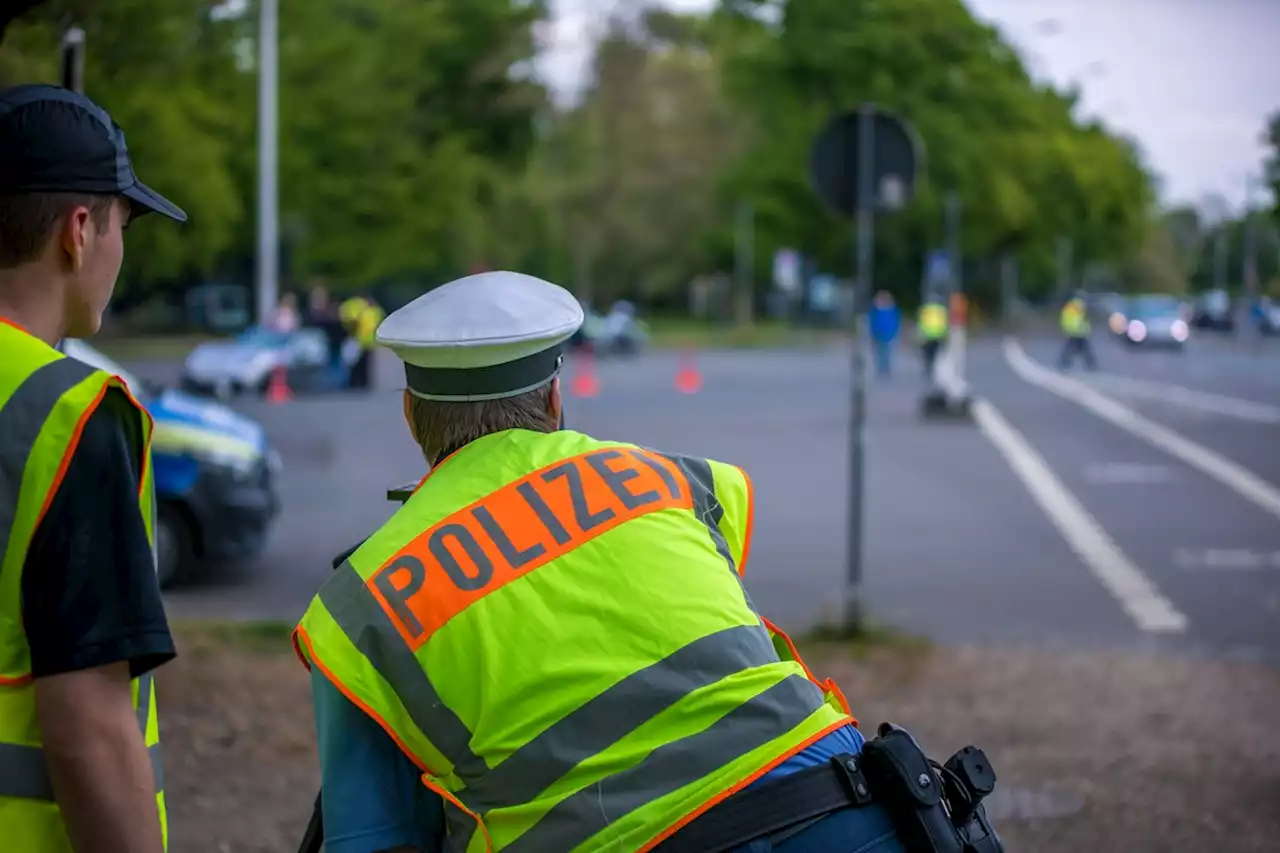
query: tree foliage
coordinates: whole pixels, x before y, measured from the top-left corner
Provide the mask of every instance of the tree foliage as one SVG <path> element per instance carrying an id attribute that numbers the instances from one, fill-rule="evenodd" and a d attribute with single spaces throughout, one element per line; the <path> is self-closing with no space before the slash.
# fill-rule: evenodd
<path id="1" fill-rule="evenodd" d="M 943 242 L 943 198 L 952 190 L 961 198 L 966 279 L 978 299 L 995 300 L 997 262 L 1009 254 L 1019 259 L 1026 291 L 1047 293 L 1054 282 L 1055 246 L 1070 238 L 1075 265 L 1167 289 L 1201 285 L 1210 238 L 1199 219 L 1157 214 L 1151 182 L 1135 144 L 1080 116 L 1076 94 L 1033 81 L 1019 56 L 959 0 L 726 0 L 701 17 L 647 9 L 612 22 L 596 48 L 582 97 L 571 106 L 555 105 L 528 70 L 546 3 L 518 0 L 280 0 L 280 183 L 282 248 L 287 282 L 323 278 L 342 289 L 395 281 L 420 289 L 480 265 L 518 268 L 559 280 L 600 302 L 622 297 L 683 307 L 690 280 L 735 266 L 735 212 L 753 211 L 753 270 L 761 294 L 774 250 L 796 247 L 832 273 L 849 269 L 849 229 L 818 204 L 806 174 L 811 138 L 832 113 L 872 100 L 911 123 L 923 143 L 926 169 L 913 205 L 882 220 L 878 233 L 876 281 L 910 300 L 919 283 L 924 255 Z M 71 21 L 87 30 L 87 90 L 125 126 L 141 175 L 188 210 L 192 221 L 181 230 L 144 222 L 131 237 L 125 285 L 143 290 L 220 275 L 247 279 L 256 247 L 256 8 L 211 0 L 24 0 L 21 18 L 2 32 L 0 83 L 57 79 L 59 33 Z M 1280 151 L 1280 114 L 1271 123 L 1272 151 Z"/>

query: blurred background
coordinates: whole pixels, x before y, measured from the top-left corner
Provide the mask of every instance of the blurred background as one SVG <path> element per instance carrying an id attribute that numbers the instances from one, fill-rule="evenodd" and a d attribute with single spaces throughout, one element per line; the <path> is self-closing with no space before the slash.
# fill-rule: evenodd
<path id="1" fill-rule="evenodd" d="M 162 680 L 175 851 L 291 851 L 300 835 L 316 782 L 306 681 L 283 636 L 328 574 L 331 557 L 363 539 L 395 510 L 386 493 L 426 470 L 401 418 L 401 365 L 368 345 L 378 318 L 435 286 L 470 273 L 511 268 L 565 285 L 589 311 L 562 379 L 570 429 L 738 463 L 753 476 L 757 503 L 749 585 L 754 602 L 840 679 L 865 725 L 894 718 L 945 755 L 972 739 L 989 751 L 1003 780 L 994 807 L 1012 851 L 1271 851 L 1280 830 L 1280 732 L 1280 314 L 1280 108 L 1275 61 L 1280 5 L 1272 0 L 307 0 L 11 0 L 0 15 L 0 84 L 71 81 L 104 106 L 124 128 L 140 176 L 191 214 L 185 227 L 145 219 L 132 229 L 112 314 L 97 339 L 65 342 L 68 354 L 122 373 L 155 416 L 161 578 L 185 651 Z M 870 100 L 912 127 L 922 156 L 913 199 L 876 219 L 872 276 L 855 290 L 853 229 L 819 202 L 808 173 L 812 140 L 830 116 Z M 924 369 L 917 311 L 928 294 L 953 295 L 935 376 Z M 853 554 L 869 623 L 857 641 L 834 638 Z M 1095 364 L 1068 360 L 1066 306 L 1080 297 Z M 851 465 L 851 429 L 865 421 L 863 464 Z M 966 405 L 930 408 L 940 386 Z M 855 326 L 866 372 L 852 370 Z"/>

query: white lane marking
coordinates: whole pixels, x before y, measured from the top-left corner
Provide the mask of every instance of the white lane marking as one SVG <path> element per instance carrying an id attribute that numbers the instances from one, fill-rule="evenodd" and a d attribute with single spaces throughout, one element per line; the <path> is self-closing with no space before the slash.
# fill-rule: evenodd
<path id="1" fill-rule="evenodd" d="M 1085 467 L 1084 476 L 1088 483 L 1100 485 L 1135 484 L 1140 485 L 1171 482 L 1177 479 L 1171 466 L 1136 463 L 1124 463 L 1115 462 L 1093 464 Z"/>
<path id="2" fill-rule="evenodd" d="M 1142 416 L 1081 382 L 1058 374 L 1045 368 L 1029 358 L 1015 340 L 1007 338 L 1003 346 L 1005 356 L 1012 369 L 1023 379 L 1080 405 L 1102 418 L 1159 448 L 1220 482 L 1270 514 L 1280 518 L 1280 490 L 1244 467 L 1209 449 L 1177 433 Z"/>
<path id="3" fill-rule="evenodd" d="M 1180 568 L 1199 570 L 1236 571 L 1280 570 L 1280 551 L 1256 551 L 1238 548 L 1222 548 L 1220 549 L 1178 549 L 1174 554 L 1174 561 Z"/>
<path id="4" fill-rule="evenodd" d="M 1017 430 L 986 400 L 975 400 L 972 409 L 976 424 L 1000 452 L 1071 548 L 1143 631 L 1173 633 L 1185 631 L 1188 621 L 1123 552 L 1096 520 L 1062 483 L 1043 458 Z"/>
<path id="5" fill-rule="evenodd" d="M 1199 391 L 1170 383 L 1145 380 L 1111 374 L 1100 374 L 1090 379 L 1090 384 L 1097 383 L 1124 394 L 1151 399 L 1205 412 L 1257 423 L 1280 424 L 1280 407 L 1239 398 Z"/>

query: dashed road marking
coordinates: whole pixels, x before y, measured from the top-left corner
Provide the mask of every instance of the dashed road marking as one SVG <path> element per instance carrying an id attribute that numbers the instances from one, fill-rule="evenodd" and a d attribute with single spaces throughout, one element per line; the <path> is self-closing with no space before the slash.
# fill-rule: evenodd
<path id="1" fill-rule="evenodd" d="M 1013 371 L 1026 381 L 1050 391 L 1087 409 L 1102 418 L 1159 448 L 1213 478 L 1275 517 L 1280 518 L 1280 490 L 1252 472 L 1218 453 L 1142 416 L 1084 383 L 1058 374 L 1045 368 L 1027 356 L 1016 341 L 1010 338 L 1005 340 L 1003 348 L 1006 359 Z"/>
<path id="2" fill-rule="evenodd" d="M 1169 383 L 1138 379 L 1112 374 L 1100 374 L 1090 379 L 1090 384 L 1096 383 L 1122 394 L 1155 400 L 1202 412 L 1263 424 L 1280 424 L 1280 407 L 1244 399 L 1200 391 Z"/>
<path id="3" fill-rule="evenodd" d="M 1073 550 L 1102 584 L 1116 599 L 1142 631 L 1172 633 L 1186 631 L 1187 620 L 1126 555 L 1096 520 L 1063 484 L 1044 459 L 1018 431 L 986 400 L 975 400 L 972 409 L 976 424 L 1007 461 L 1033 497 Z"/>

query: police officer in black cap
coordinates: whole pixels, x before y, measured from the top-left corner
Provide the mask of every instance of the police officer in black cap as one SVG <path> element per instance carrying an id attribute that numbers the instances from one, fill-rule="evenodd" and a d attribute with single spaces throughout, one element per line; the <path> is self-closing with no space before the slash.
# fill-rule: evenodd
<path id="1" fill-rule="evenodd" d="M 44 853 L 91 849 L 105 853 L 161 853 L 167 832 L 151 671 L 175 656 L 155 573 L 154 497 L 148 453 L 149 419 L 120 379 L 66 357 L 56 349 L 63 338 L 93 335 L 112 294 L 123 257 L 123 231 L 131 220 L 152 210 L 180 223 L 187 217 L 178 207 L 138 181 L 121 130 L 104 110 L 80 94 L 54 86 L 32 85 L 0 90 L 0 551 L 5 581 L 0 587 L 0 805 L 5 849 Z"/>

